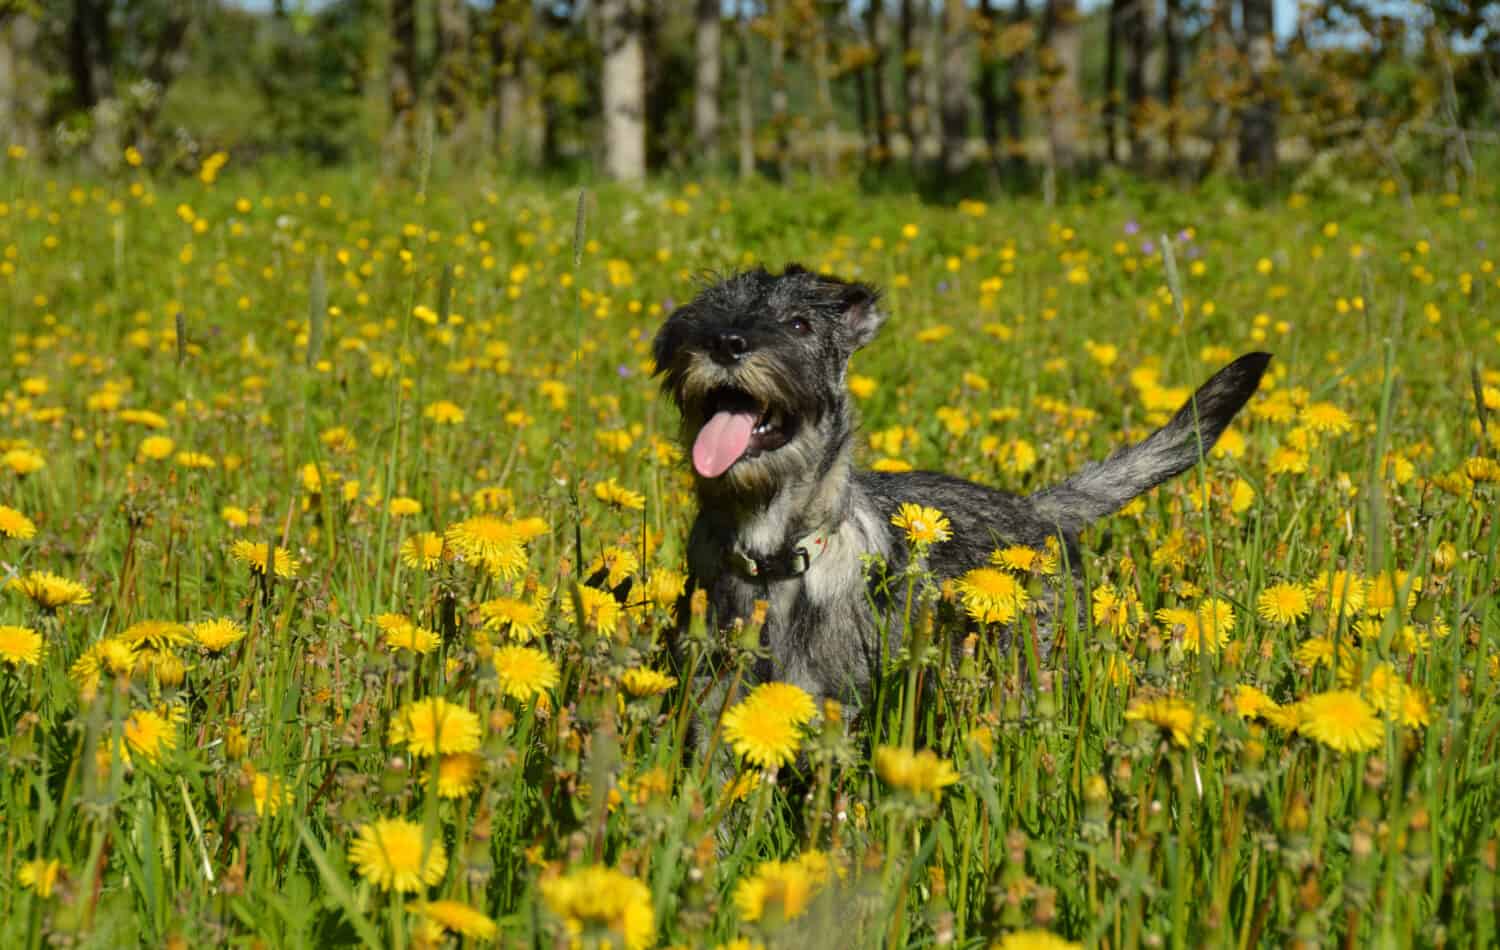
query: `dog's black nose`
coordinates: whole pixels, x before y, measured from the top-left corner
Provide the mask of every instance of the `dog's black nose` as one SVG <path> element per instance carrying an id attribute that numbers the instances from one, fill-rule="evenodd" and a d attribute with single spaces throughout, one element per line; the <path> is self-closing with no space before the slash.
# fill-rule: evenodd
<path id="1" fill-rule="evenodd" d="M 725 363 L 739 362 L 748 350 L 748 344 L 743 335 L 735 331 L 721 331 L 715 339 L 715 355 L 718 360 Z"/>

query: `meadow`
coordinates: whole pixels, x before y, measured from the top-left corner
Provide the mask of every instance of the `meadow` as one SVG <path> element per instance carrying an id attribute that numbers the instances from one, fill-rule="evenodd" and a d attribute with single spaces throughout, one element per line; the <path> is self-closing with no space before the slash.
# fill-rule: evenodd
<path id="1" fill-rule="evenodd" d="M 1050 208 L 1032 199 L 944 207 L 838 187 L 679 182 L 589 191 L 452 171 L 401 181 L 358 170 L 238 169 L 213 156 L 191 175 L 138 165 L 111 179 L 65 175 L 15 150 L 0 160 L 0 283 L 7 332 L 0 390 L 0 943 L 7 947 L 234 946 L 1183 946 L 1495 944 L 1500 836 L 1500 520 L 1500 335 L 1495 192 L 1408 195 L 1391 180 L 1258 200 L 1224 185 L 1191 193 L 1107 176 Z M 1265 385 L 1204 465 L 1130 505 L 1085 535 L 1088 610 L 1040 672 L 1020 653 L 930 622 L 940 599 L 967 610 L 983 578 L 941 586 L 913 568 L 910 648 L 892 657 L 869 717 L 772 686 L 711 714 L 707 747 L 687 739 L 699 711 L 691 665 L 716 650 L 741 671 L 756 657 L 756 630 L 707 630 L 700 602 L 679 605 L 693 492 L 672 409 L 652 379 L 651 334 L 708 272 L 792 261 L 883 286 L 892 320 L 853 365 L 863 465 L 940 469 L 1019 492 L 1037 489 L 1160 423 L 1218 366 L 1253 348 L 1276 354 Z M 1025 628 L 1028 588 L 1057 566 L 1047 551 L 997 551 L 1007 616 Z M 675 668 L 663 642 L 683 608 L 690 667 Z"/>

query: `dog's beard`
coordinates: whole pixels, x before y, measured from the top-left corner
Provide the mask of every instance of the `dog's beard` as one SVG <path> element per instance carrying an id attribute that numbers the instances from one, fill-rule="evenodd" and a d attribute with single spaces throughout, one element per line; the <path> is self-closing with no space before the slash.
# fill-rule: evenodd
<path id="1" fill-rule="evenodd" d="M 693 456 L 701 493 L 720 498 L 759 500 L 819 469 L 833 436 L 828 427 L 837 405 L 829 395 L 818 393 L 779 361 L 762 354 L 751 354 L 735 366 L 725 367 L 705 355 L 692 352 L 675 378 L 675 393 L 682 412 L 682 442 Z M 704 446 L 700 442 L 717 440 L 719 444 Z M 726 463 L 722 455 L 727 453 L 735 457 Z M 738 429 L 724 436 L 718 430 Z"/>

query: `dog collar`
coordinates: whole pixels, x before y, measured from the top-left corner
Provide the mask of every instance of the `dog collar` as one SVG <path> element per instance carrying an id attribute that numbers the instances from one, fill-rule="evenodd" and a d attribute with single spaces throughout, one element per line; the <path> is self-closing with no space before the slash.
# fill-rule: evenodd
<path id="1" fill-rule="evenodd" d="M 737 548 L 731 550 L 730 559 L 735 568 L 747 578 L 782 579 L 798 576 L 806 572 L 814 561 L 826 551 L 830 535 L 820 531 L 801 537 L 787 554 L 757 558 Z"/>

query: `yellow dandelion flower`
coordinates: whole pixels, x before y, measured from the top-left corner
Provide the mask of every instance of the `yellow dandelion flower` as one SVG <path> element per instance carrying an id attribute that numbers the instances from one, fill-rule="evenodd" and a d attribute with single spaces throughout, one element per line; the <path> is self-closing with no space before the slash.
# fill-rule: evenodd
<path id="1" fill-rule="evenodd" d="M 1230 490 L 1230 507 L 1233 514 L 1242 514 L 1252 506 L 1256 497 L 1255 489 L 1242 478 L 1236 478 Z"/>
<path id="2" fill-rule="evenodd" d="M 796 919 L 806 912 L 812 901 L 831 879 L 828 857 L 820 852 L 810 851 L 791 861 L 764 861 L 737 884 L 734 891 L 734 903 L 742 920 L 754 922 L 768 916 L 784 921 Z"/>
<path id="3" fill-rule="evenodd" d="M 127 675 L 135 665 L 136 657 L 131 646 L 115 638 L 107 638 L 92 645 L 77 658 L 69 669 L 69 675 L 86 699 L 96 693 L 102 675 L 106 672 L 116 676 Z"/>
<path id="4" fill-rule="evenodd" d="M 410 568 L 423 571 L 430 571 L 436 568 L 441 562 L 444 550 L 444 538 L 435 532 L 421 532 L 406 539 L 401 545 L 401 557 L 404 564 Z"/>
<path id="5" fill-rule="evenodd" d="M 1184 748 L 1202 739 L 1210 725 L 1210 720 L 1195 709 L 1192 704 L 1178 697 L 1164 696 L 1133 702 L 1125 714 L 1126 721 L 1143 721 L 1156 726 L 1171 737 L 1174 744 Z"/>
<path id="6" fill-rule="evenodd" d="M 360 827 L 349 851 L 349 860 L 363 876 L 382 890 L 413 892 L 442 881 L 447 867 L 447 854 L 441 840 L 425 841 L 423 825 L 403 819 L 380 819 Z"/>
<path id="7" fill-rule="evenodd" d="M 490 515 L 481 515 L 467 519 L 449 527 L 445 533 L 445 538 L 454 551 L 466 559 L 480 564 L 490 573 L 507 580 L 514 580 L 524 571 L 527 561 L 523 533 L 517 525 Z"/>
<path id="8" fill-rule="evenodd" d="M 593 489 L 596 498 L 606 504 L 624 510 L 643 510 L 645 506 L 645 497 L 642 493 L 636 492 L 619 485 L 613 477 L 605 481 L 595 484 Z"/>
<path id="9" fill-rule="evenodd" d="M 217 461 L 211 456 L 205 453 L 192 451 L 177 452 L 173 462 L 178 466 L 184 468 L 202 470 L 209 470 L 217 468 Z"/>
<path id="10" fill-rule="evenodd" d="M 483 774 L 485 762 L 483 757 L 473 752 L 463 752 L 441 756 L 437 764 L 437 786 L 439 798 L 461 798 L 473 791 Z M 425 785 L 430 779 L 431 769 L 424 767 L 422 771 L 422 779 Z"/>
<path id="11" fill-rule="evenodd" d="M 585 624 L 592 628 L 601 635 L 612 636 L 617 632 L 622 611 L 620 605 L 610 593 L 587 585 L 582 585 L 576 589 L 579 607 L 584 615 Z"/>
<path id="12" fill-rule="evenodd" d="M 1308 615 L 1310 607 L 1310 600 L 1308 590 L 1298 583 L 1280 582 L 1262 591 L 1257 600 L 1257 613 L 1263 619 L 1269 622 L 1284 625 L 1295 623 Z"/>
<path id="13" fill-rule="evenodd" d="M 45 612 L 53 613 L 64 607 L 87 605 L 92 602 L 92 594 L 86 586 L 46 571 L 33 571 L 24 576 L 11 579 L 6 588 L 22 594 Z"/>
<path id="14" fill-rule="evenodd" d="M 414 756 L 446 755 L 474 751 L 479 747 L 482 734 L 479 718 L 474 712 L 439 697 L 430 697 L 408 703 L 394 715 L 388 730 L 388 741 L 393 745 L 405 745 Z"/>
<path id="15" fill-rule="evenodd" d="M 1022 573 L 1036 572 L 1048 576 L 1056 574 L 1058 567 L 1057 555 L 1052 550 L 1040 550 L 1025 546 L 1013 545 L 991 553 L 990 562 L 998 567 Z"/>
<path id="16" fill-rule="evenodd" d="M 1462 469 L 1463 475 L 1472 482 L 1479 483 L 1491 483 L 1500 482 L 1500 461 L 1486 457 L 1471 457 L 1465 460 Z"/>
<path id="17" fill-rule="evenodd" d="M 959 777 L 951 762 L 938 756 L 930 748 L 918 751 L 892 746 L 879 746 L 874 753 L 874 766 L 877 773 L 886 783 L 917 798 L 937 802 L 941 797 L 943 789 L 956 783 Z"/>
<path id="18" fill-rule="evenodd" d="M 250 520 L 248 512 L 236 506 L 225 506 L 221 508 L 220 515 L 227 525 L 233 528 L 242 528 L 248 525 Z"/>
<path id="19" fill-rule="evenodd" d="M 1132 590 L 1117 591 L 1114 585 L 1106 583 L 1096 587 L 1092 593 L 1091 615 L 1094 624 L 1118 635 L 1124 634 L 1129 627 L 1132 617 L 1139 612 L 1139 604 Z"/>
<path id="20" fill-rule="evenodd" d="M 193 639 L 210 652 L 217 653 L 223 651 L 245 637 L 246 631 L 234 620 L 223 618 L 218 618 L 193 624 L 190 629 Z"/>
<path id="21" fill-rule="evenodd" d="M 1079 950 L 1083 944 L 1070 941 L 1044 930 L 1038 929 L 1028 929 L 1005 934 L 992 944 L 990 950 Z"/>
<path id="22" fill-rule="evenodd" d="M 13 668 L 18 668 L 22 665 L 36 666 L 40 659 L 43 643 L 41 636 L 32 628 L 13 625 L 0 625 L 0 662 L 8 663 Z"/>
<path id="23" fill-rule="evenodd" d="M 0 535 L 20 540 L 27 540 L 34 536 L 36 532 L 35 523 L 23 513 L 13 508 L 0 504 Z"/>
<path id="24" fill-rule="evenodd" d="M 419 627 L 412 623 L 385 631 L 384 643 L 393 650 L 407 650 L 423 657 L 439 647 L 441 640 L 435 632 Z"/>
<path id="25" fill-rule="evenodd" d="M 423 917 L 449 932 L 482 941 L 492 941 L 497 933 L 497 923 L 482 912 L 466 904 L 455 901 L 433 901 L 415 905 L 411 908 Z"/>
<path id="26" fill-rule="evenodd" d="M 1229 603 L 1217 598 L 1212 598 L 1199 604 L 1196 609 L 1180 608 L 1160 608 L 1155 615 L 1158 622 L 1181 636 L 1183 648 L 1191 652 L 1197 652 L 1205 647 L 1207 652 L 1215 653 L 1226 644 L 1234 624 L 1233 608 Z"/>
<path id="27" fill-rule="evenodd" d="M 611 545 L 604 548 L 590 563 L 584 574 L 592 580 L 595 575 L 602 574 L 605 586 L 612 588 L 619 586 L 626 578 L 636 573 L 639 568 L 639 559 L 633 550 L 623 547 Z"/>
<path id="28" fill-rule="evenodd" d="M 1261 715 L 1265 721 L 1288 733 L 1297 731 L 1304 718 L 1304 704 L 1299 701 L 1264 710 Z"/>
<path id="29" fill-rule="evenodd" d="M 802 729 L 816 714 L 816 708 L 810 695 L 796 685 L 773 682 L 757 686 L 747 697 L 724 714 L 722 722 L 724 738 L 741 758 L 764 770 L 790 763 L 800 745 Z"/>
<path id="30" fill-rule="evenodd" d="M 417 500 L 403 495 L 390 499 L 388 506 L 389 514 L 393 517 L 400 518 L 420 514 L 422 510 L 422 504 Z"/>
<path id="31" fill-rule="evenodd" d="M 192 639 L 190 629 L 182 624 L 171 621 L 149 619 L 136 622 L 117 635 L 118 640 L 136 649 L 144 648 L 158 651 L 188 644 Z"/>
<path id="32" fill-rule="evenodd" d="M 10 449 L 0 456 L 0 468 L 5 468 L 18 475 L 25 476 L 39 471 L 46 466 L 46 459 L 39 453 L 24 446 Z"/>
<path id="33" fill-rule="evenodd" d="M 1353 421 L 1346 411 L 1331 403 L 1320 402 L 1307 405 L 1299 412 L 1298 423 L 1320 434 L 1343 434 L 1353 430 Z"/>
<path id="34" fill-rule="evenodd" d="M 32 890 L 40 897 L 45 899 L 51 896 L 57 881 L 61 875 L 62 865 L 58 859 L 50 859 L 36 858 L 22 863 L 17 872 L 17 881 L 21 886 Z"/>
<path id="35" fill-rule="evenodd" d="M 1392 711 L 1393 718 L 1397 719 L 1402 725 L 1411 728 L 1423 728 L 1430 724 L 1431 718 L 1431 701 L 1426 691 L 1417 686 L 1408 686 L 1402 693 L 1400 706 Z"/>
<path id="36" fill-rule="evenodd" d="M 124 722 L 122 731 L 129 750 L 141 756 L 148 761 L 157 761 L 163 752 L 176 746 L 175 726 L 170 720 L 152 710 L 137 710 Z"/>
<path id="37" fill-rule="evenodd" d="M 1293 653 L 1296 661 L 1308 667 L 1327 666 L 1332 666 L 1334 661 L 1334 646 L 1332 641 L 1322 637 L 1313 637 L 1302 642 Z"/>
<path id="38" fill-rule="evenodd" d="M 238 540 L 231 545 L 229 553 L 232 558 L 247 566 L 255 574 L 265 574 L 267 567 L 269 545 L 265 543 L 257 543 L 246 540 Z M 285 548 L 277 545 L 271 558 L 276 576 L 288 579 L 297 577 L 301 566 L 297 559 Z"/>
<path id="39" fill-rule="evenodd" d="M 439 400 L 428 405 L 424 411 L 424 416 L 438 425 L 459 425 L 465 420 L 464 410 L 451 401 Z"/>
<path id="40" fill-rule="evenodd" d="M 890 524 L 904 531 L 909 544 L 921 546 L 949 540 L 952 535 L 950 522 L 940 510 L 913 503 L 902 503 L 897 513 L 891 517 Z"/>
<path id="41" fill-rule="evenodd" d="M 485 629 L 495 633 L 503 633 L 520 644 L 535 639 L 542 629 L 542 608 L 533 602 L 509 597 L 497 597 L 479 605 L 478 610 Z"/>
<path id="42" fill-rule="evenodd" d="M 981 623 L 1009 623 L 1028 605 L 1029 597 L 1025 589 L 1013 575 L 991 568 L 979 568 L 970 571 L 961 577 L 956 585 L 960 594 L 964 608 L 970 617 Z"/>
<path id="43" fill-rule="evenodd" d="M 1369 751 L 1378 747 L 1383 743 L 1385 731 L 1373 707 L 1354 690 L 1335 690 L 1307 697 L 1301 701 L 1301 720 L 1297 727 L 1297 731 L 1336 751 L 1343 752 Z"/>
<path id="44" fill-rule="evenodd" d="M 528 646 L 510 645 L 495 650 L 491 659 L 499 679 L 501 690 L 507 695 L 523 703 L 539 696 L 558 684 L 560 670 L 554 660 L 540 650 Z"/>
<path id="45" fill-rule="evenodd" d="M 137 458 L 159 462 L 171 455 L 175 449 L 175 442 L 170 437 L 157 435 L 144 438 L 137 449 Z"/>
<path id="46" fill-rule="evenodd" d="M 1270 697 L 1257 687 L 1247 684 L 1237 684 L 1234 700 L 1236 712 L 1241 718 L 1264 718 L 1269 713 L 1273 713 L 1280 708 Z"/>
<path id="47" fill-rule="evenodd" d="M 1331 617 L 1337 617 L 1341 611 L 1345 614 L 1357 614 L 1363 609 L 1366 595 L 1366 585 L 1363 579 L 1344 570 L 1332 572 L 1324 571 L 1312 583 L 1311 590 L 1319 604 L 1329 609 Z"/>
<path id="48" fill-rule="evenodd" d="M 1291 446 L 1282 446 L 1275 451 L 1268 462 L 1268 470 L 1273 474 L 1305 474 L 1308 470 L 1310 462 L 1309 456 L 1305 451 L 1297 449 Z"/>
<path id="49" fill-rule="evenodd" d="M 631 697 L 638 698 L 660 695 L 677 684 L 677 679 L 671 675 L 649 668 L 638 667 L 626 670 L 620 677 L 621 685 Z"/>
<path id="50" fill-rule="evenodd" d="M 646 597 L 660 608 L 666 610 L 674 610 L 686 587 L 686 576 L 679 571 L 668 569 L 654 570 L 646 583 Z"/>
<path id="51" fill-rule="evenodd" d="M 1393 573 L 1386 570 L 1369 581 L 1364 607 L 1372 616 L 1383 618 L 1394 608 L 1400 591 L 1407 590 L 1405 605 L 1408 611 L 1415 607 L 1418 596 L 1423 588 L 1423 581 L 1421 577 L 1413 578 L 1409 572 L 1398 570 Z"/>
<path id="52" fill-rule="evenodd" d="M 656 930 L 650 890 L 644 883 L 617 870 L 601 865 L 591 865 L 540 882 L 542 897 L 549 910 L 560 919 L 571 936 L 577 941 L 588 934 L 592 945 L 624 946 L 628 950 L 643 950 L 654 942 Z"/>
<path id="53" fill-rule="evenodd" d="M 260 772 L 247 765 L 247 769 L 251 774 L 251 793 L 257 816 L 276 815 L 282 808 L 291 804 L 294 799 L 292 792 L 281 778 Z"/>
<path id="54" fill-rule="evenodd" d="M 413 621 L 403 614 L 395 613 L 383 613 L 374 616 L 373 621 L 382 632 L 389 632 L 412 625 Z"/>

